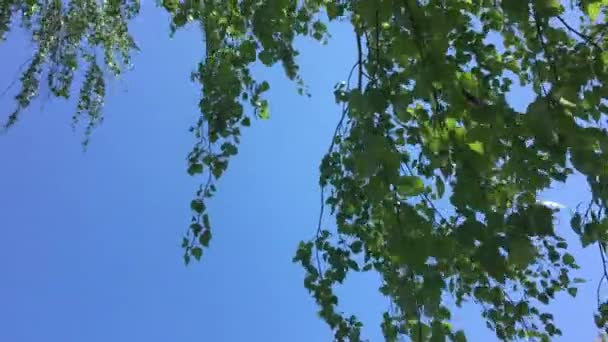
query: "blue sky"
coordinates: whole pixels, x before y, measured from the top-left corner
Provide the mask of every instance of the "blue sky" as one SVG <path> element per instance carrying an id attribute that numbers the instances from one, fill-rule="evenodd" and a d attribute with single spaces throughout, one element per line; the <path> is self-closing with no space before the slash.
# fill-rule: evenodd
<path id="1" fill-rule="evenodd" d="M 308 40 L 299 42 L 302 73 L 313 94 L 312 99 L 296 95 L 296 87 L 284 79 L 281 68 L 256 69 L 256 73 L 270 81 L 271 120 L 254 122 L 253 127 L 245 131 L 240 152 L 219 184 L 219 190 L 210 207 L 214 229 L 212 245 L 201 263 L 184 267 L 179 243 L 189 221 L 189 202 L 198 181 L 187 176 L 185 158 L 194 141 L 187 129 L 197 118 L 198 87 L 189 82 L 189 74 L 204 51 L 197 30 L 180 31 L 172 40 L 168 38 L 168 19 L 151 3 L 145 3 L 132 28 L 142 51 L 134 60 L 135 68 L 120 79 L 110 81 L 104 123 L 95 131 L 88 152 L 81 150 L 82 133 L 70 130 L 74 102 L 46 101 L 48 91 L 43 89 L 40 100 L 24 113 L 18 125 L 0 140 L 0 341 L 90 341 L 330 341 L 330 332 L 315 315 L 316 307 L 302 285 L 303 270 L 291 262 L 298 240 L 309 238 L 315 232 L 318 212 L 318 164 L 327 146 L 340 110 L 334 103 L 332 90 L 335 83 L 344 80 L 355 58 L 353 35 L 347 27 L 331 26 L 333 37 L 327 47 Z M 551 307 L 565 335 L 559 341 L 590 341 L 597 335 L 592 320 L 596 285 L 599 278 L 599 253 L 595 248 L 574 252 L 583 268 L 578 274 L 590 281 L 581 287 L 576 302 L 564 295 Z M 380 341 L 379 314 L 389 303 L 374 291 L 375 277 L 356 275 L 339 292 L 345 296 L 344 308 L 368 321 L 365 335 L 372 341 Z M 14 32 L 0 48 L 0 90 L 5 88 L 30 50 L 22 35 Z M 455 325 L 466 327 L 472 341 L 493 341 L 493 333 L 486 329 L 474 306 L 457 311 Z M 546 198 L 573 207 L 586 198 L 586 187 L 581 179 L 575 179 L 567 186 L 557 186 L 546 194 Z M 522 89 L 513 95 L 514 105 L 521 106 L 530 93 Z M 8 114 L 14 104 L 9 96 L 0 99 L 2 115 Z M 563 211 L 559 228 L 570 238 L 567 210 Z"/>

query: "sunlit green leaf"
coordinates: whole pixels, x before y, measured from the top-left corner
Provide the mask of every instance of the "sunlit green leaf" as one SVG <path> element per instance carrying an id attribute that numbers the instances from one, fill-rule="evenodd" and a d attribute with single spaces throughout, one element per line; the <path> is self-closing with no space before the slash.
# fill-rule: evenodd
<path id="1" fill-rule="evenodd" d="M 398 188 L 398 192 L 406 196 L 415 196 L 421 194 L 424 190 L 424 184 L 421 178 L 414 176 L 402 176 L 399 181 Z"/>
<path id="2" fill-rule="evenodd" d="M 259 117 L 262 119 L 269 119 L 270 117 L 269 107 L 267 102 L 263 102 L 260 108 Z"/>
<path id="3" fill-rule="evenodd" d="M 477 142 L 469 143 L 468 145 L 471 150 L 476 152 L 480 154 L 484 154 L 484 146 L 482 142 L 476 141 Z"/>
<path id="4" fill-rule="evenodd" d="M 586 8 L 587 15 L 589 16 L 590 20 L 595 21 L 597 18 L 599 16 L 602 4 L 600 1 L 591 1 L 593 2 L 589 2 Z"/>

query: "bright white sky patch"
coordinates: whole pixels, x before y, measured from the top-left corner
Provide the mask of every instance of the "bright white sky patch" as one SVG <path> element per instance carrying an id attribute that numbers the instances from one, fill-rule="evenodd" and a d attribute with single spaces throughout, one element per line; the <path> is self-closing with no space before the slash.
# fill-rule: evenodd
<path id="1" fill-rule="evenodd" d="M 540 200 L 536 202 L 552 209 L 557 209 L 557 210 L 566 208 L 566 206 L 560 203 L 552 201 L 546 200 Z"/>

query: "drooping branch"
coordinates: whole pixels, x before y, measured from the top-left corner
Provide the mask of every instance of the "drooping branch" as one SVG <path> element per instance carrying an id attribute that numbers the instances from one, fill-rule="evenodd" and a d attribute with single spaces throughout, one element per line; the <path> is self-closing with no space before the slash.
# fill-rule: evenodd
<path id="1" fill-rule="evenodd" d="M 362 85 L 362 79 L 363 75 L 362 66 L 363 65 L 361 43 L 361 37 L 359 33 L 355 32 L 357 45 L 358 49 L 357 54 L 357 60 L 350 70 L 346 83 L 346 91 L 350 91 L 350 83 L 355 70 L 358 69 L 357 82 L 358 91 L 361 91 Z M 349 109 L 348 105 L 344 102 L 342 109 L 340 118 L 336 126 L 329 146 L 325 157 L 329 157 L 333 150 L 340 131 L 343 125 Z M 320 185 L 320 208 L 315 236 L 315 240 L 319 239 L 322 229 L 322 223 L 324 214 L 325 202 L 325 188 L 323 184 Z M 324 275 L 319 254 L 319 248 L 315 246 L 315 253 L 318 272 L 322 280 Z"/>

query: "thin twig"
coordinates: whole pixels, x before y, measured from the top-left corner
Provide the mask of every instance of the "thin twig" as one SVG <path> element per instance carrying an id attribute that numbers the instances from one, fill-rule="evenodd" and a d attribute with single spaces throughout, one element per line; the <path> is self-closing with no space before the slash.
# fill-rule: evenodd
<path id="1" fill-rule="evenodd" d="M 599 281 L 597 287 L 596 294 L 597 300 L 597 304 L 598 308 L 601 304 L 600 297 L 601 286 L 606 278 L 605 274 L 604 276 L 603 274 Z"/>
<path id="2" fill-rule="evenodd" d="M 598 285 L 597 293 L 597 297 L 598 305 L 599 307 L 600 297 L 599 299 L 600 295 L 599 293 L 600 291 L 600 287 L 604 279 L 608 280 L 608 270 L 606 264 L 605 250 L 604 247 L 601 242 L 598 241 L 599 251 L 600 249 L 600 254 L 602 262 L 603 274 Z"/>
<path id="3" fill-rule="evenodd" d="M 321 186 L 320 197 L 320 211 L 318 219 L 318 223 L 315 240 L 315 253 L 317 266 L 317 270 L 321 279 L 325 278 L 324 277 L 324 273 L 322 268 L 321 263 L 319 252 L 319 248 L 317 245 L 317 241 L 319 238 L 321 231 L 323 215 L 324 215 L 325 202 L 323 185 Z"/>
<path id="4" fill-rule="evenodd" d="M 362 89 L 362 81 L 363 71 L 362 54 L 362 50 L 361 35 L 358 33 L 356 33 L 357 39 L 358 60 L 358 66 L 359 70 L 357 88 L 358 86 L 359 91 L 363 90 Z"/>
<path id="5" fill-rule="evenodd" d="M 17 73 L 14 77 L 12 81 L 0 94 L 0 98 L 4 97 L 9 90 L 15 85 L 20 78 L 18 77 L 22 72 L 26 64 L 32 61 L 33 57 L 31 57 L 27 59 L 19 66 Z"/>
<path id="6" fill-rule="evenodd" d="M 585 42 L 589 43 L 599 50 L 601 52 L 603 51 L 602 47 L 597 44 L 593 39 L 592 37 L 582 33 L 574 28 L 565 21 L 562 17 L 558 15 L 557 18 L 569 31 L 575 34 L 585 41 Z"/>

